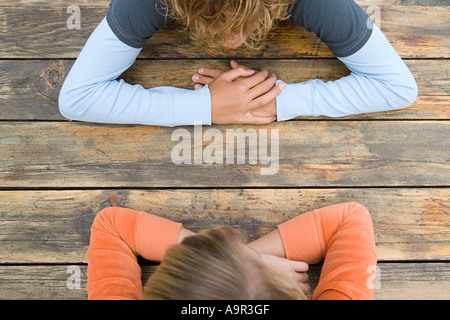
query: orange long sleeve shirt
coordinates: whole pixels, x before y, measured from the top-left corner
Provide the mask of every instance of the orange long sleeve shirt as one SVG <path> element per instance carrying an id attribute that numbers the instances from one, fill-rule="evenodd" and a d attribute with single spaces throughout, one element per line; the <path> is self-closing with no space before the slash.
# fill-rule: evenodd
<path id="1" fill-rule="evenodd" d="M 342 299 L 373 299 L 373 287 L 372 283 L 376 262 L 374 235 L 371 217 L 366 208 L 356 202 L 348 202 L 310 211 L 285 222 L 278 226 L 286 254 L 286 258 L 313 264 L 323 261 L 320 279 L 312 298 L 333 300 Z M 141 270 L 137 260 L 138 256 L 151 260 L 161 261 L 169 245 L 176 244 L 182 224 L 147 213 L 123 208 L 106 208 L 97 215 L 91 229 L 91 242 L 87 253 L 88 267 L 87 274 L 88 278 L 87 289 L 89 299 L 140 299 L 142 294 Z"/>

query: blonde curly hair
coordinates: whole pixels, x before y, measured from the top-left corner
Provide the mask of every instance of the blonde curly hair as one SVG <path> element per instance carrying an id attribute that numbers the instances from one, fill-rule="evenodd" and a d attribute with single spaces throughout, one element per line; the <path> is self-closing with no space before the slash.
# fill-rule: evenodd
<path id="1" fill-rule="evenodd" d="M 186 27 L 182 31 L 188 30 L 191 36 L 194 41 L 205 41 L 207 46 L 214 51 L 218 53 L 223 53 L 221 43 L 228 40 L 233 36 L 238 36 L 247 40 L 243 43 L 249 50 L 259 50 L 261 47 L 259 43 L 267 38 L 270 30 L 276 27 L 277 22 L 286 20 L 290 17 L 289 12 L 295 0 L 158 0 L 166 9 L 165 15 L 181 23 Z"/>

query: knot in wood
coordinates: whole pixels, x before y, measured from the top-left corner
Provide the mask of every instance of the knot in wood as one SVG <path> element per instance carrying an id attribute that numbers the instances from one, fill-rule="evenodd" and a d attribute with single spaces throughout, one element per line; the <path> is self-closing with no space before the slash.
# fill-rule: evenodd
<path id="1" fill-rule="evenodd" d="M 52 88 L 56 88 L 60 78 L 60 74 L 59 70 L 53 67 L 48 67 L 50 68 L 47 68 L 45 73 L 45 77 L 47 81 L 48 86 Z"/>

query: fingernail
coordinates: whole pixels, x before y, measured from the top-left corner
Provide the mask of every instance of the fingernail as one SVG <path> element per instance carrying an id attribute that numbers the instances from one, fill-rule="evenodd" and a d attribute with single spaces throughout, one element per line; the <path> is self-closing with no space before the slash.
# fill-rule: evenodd
<path id="1" fill-rule="evenodd" d="M 198 72 L 202 74 L 204 71 L 203 67 L 202 69 L 201 67 Z"/>
<path id="2" fill-rule="evenodd" d="M 285 88 L 285 84 L 283 83 L 281 83 L 278 85 L 280 90 L 283 90 Z"/>
<path id="3" fill-rule="evenodd" d="M 199 76 L 197 75 L 195 75 L 191 78 L 195 81 L 197 81 L 199 78 Z"/>

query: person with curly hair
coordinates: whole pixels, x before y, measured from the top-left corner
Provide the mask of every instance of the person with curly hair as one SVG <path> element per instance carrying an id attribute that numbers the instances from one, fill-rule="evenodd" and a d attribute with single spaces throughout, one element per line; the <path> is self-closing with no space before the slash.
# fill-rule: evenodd
<path id="1" fill-rule="evenodd" d="M 59 96 L 59 108 L 62 115 L 71 120 L 105 123 L 136 124 L 163 126 L 192 125 L 197 122 L 204 125 L 244 123 L 253 124 L 266 124 L 276 121 L 284 121 L 301 116 L 317 116 L 340 117 L 348 115 L 402 109 L 414 104 L 418 91 L 416 81 L 408 68 L 381 31 L 361 8 L 352 0 L 112 0 L 107 14 L 90 36 L 65 80 Z M 184 25 L 194 40 L 198 41 L 215 52 L 221 52 L 220 47 L 235 48 L 243 45 L 252 50 L 258 50 L 260 42 L 265 39 L 279 21 L 288 21 L 301 26 L 317 35 L 328 47 L 335 56 L 347 66 L 352 73 L 337 80 L 325 82 L 319 79 L 313 79 L 299 83 L 286 83 L 266 69 L 258 72 L 232 61 L 230 71 L 202 67 L 192 77 L 194 90 L 166 86 L 146 88 L 139 84 L 133 85 L 116 79 L 132 65 L 146 43 L 161 27 L 174 20 Z"/>

